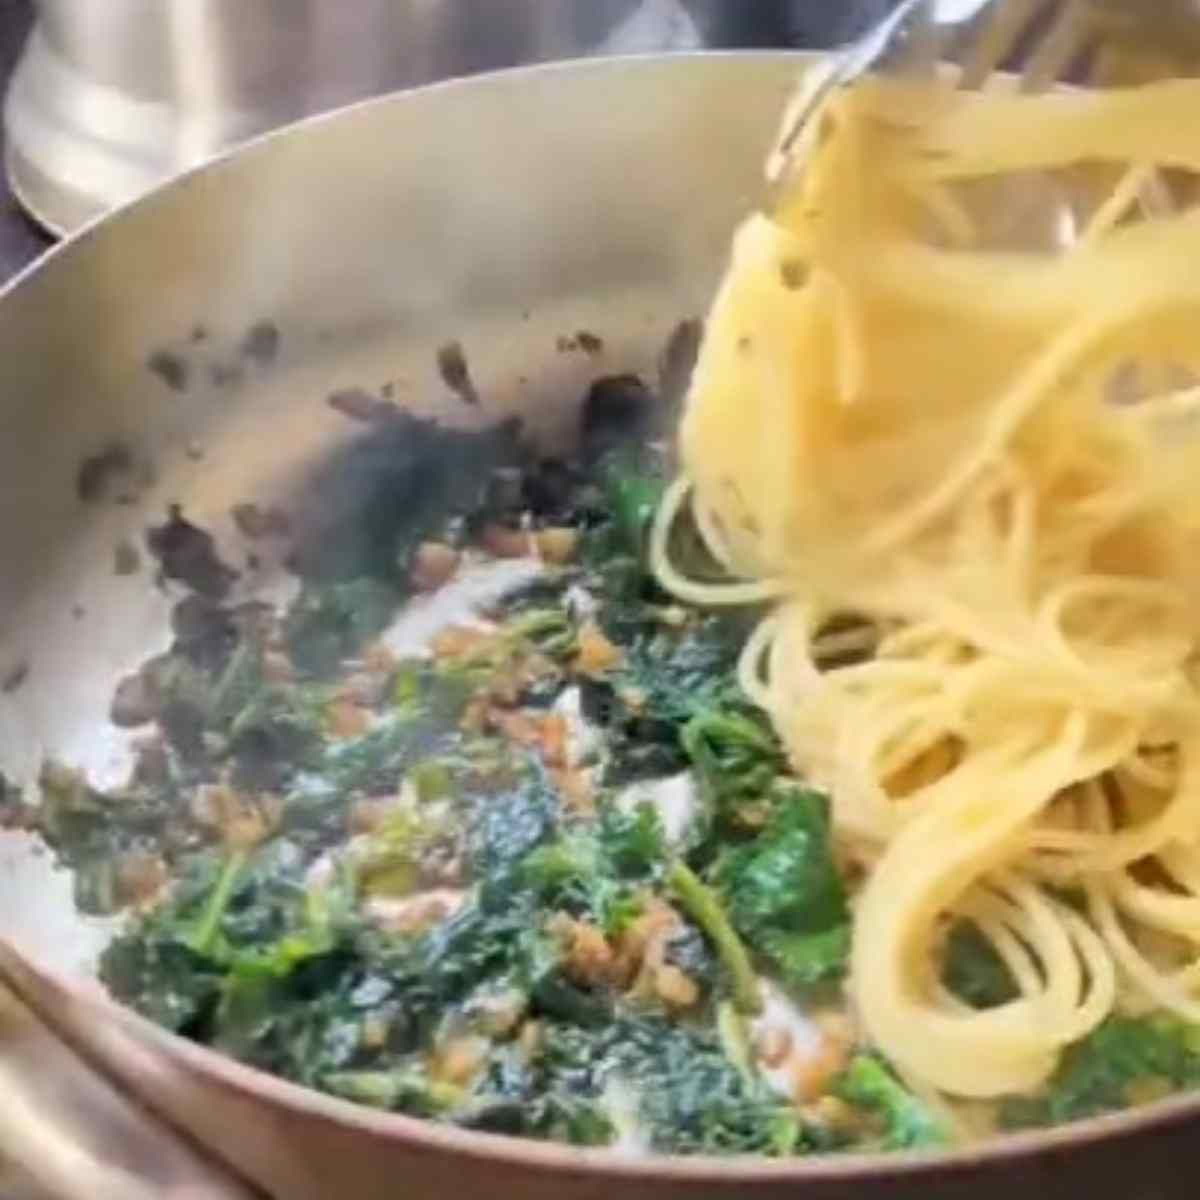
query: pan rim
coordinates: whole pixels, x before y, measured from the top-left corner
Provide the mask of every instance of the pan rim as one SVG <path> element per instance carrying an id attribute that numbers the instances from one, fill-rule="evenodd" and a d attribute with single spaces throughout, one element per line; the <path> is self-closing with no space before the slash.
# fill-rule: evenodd
<path id="1" fill-rule="evenodd" d="M 461 1129 L 417 1117 L 375 1110 L 270 1074 L 159 1027 L 92 984 L 85 989 L 65 975 L 41 966 L 5 939 L 0 939 L 0 976 L 32 1010 L 94 1064 L 97 1054 L 64 1030 L 40 1000 L 50 993 L 65 1004 L 86 1009 L 91 1017 L 110 1020 L 141 1044 L 152 1046 L 193 1073 L 244 1098 L 332 1124 L 344 1130 L 369 1133 L 412 1150 L 425 1150 L 548 1173 L 634 1182 L 682 1182 L 747 1185 L 785 1182 L 868 1183 L 881 1177 L 913 1183 L 985 1169 L 1002 1170 L 1014 1164 L 1065 1151 L 1081 1152 L 1101 1142 L 1114 1143 L 1200 1120 L 1200 1094 L 1182 1094 L 1133 1109 L 1035 1131 L 1008 1134 L 993 1141 L 956 1149 L 814 1155 L 787 1159 L 728 1156 L 623 1155 L 608 1148 L 592 1148 Z"/>

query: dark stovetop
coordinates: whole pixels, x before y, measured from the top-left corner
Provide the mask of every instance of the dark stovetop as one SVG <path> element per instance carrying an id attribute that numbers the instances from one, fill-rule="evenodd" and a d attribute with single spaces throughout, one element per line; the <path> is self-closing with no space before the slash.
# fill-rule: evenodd
<path id="1" fill-rule="evenodd" d="M 53 239 L 30 220 L 13 198 L 9 189 L 6 174 L 0 170 L 0 283 L 5 281 L 54 243 Z M 32 20 L 30 0 L 0 0 L 0 90 L 6 90 L 8 81 L 15 66 Z"/>

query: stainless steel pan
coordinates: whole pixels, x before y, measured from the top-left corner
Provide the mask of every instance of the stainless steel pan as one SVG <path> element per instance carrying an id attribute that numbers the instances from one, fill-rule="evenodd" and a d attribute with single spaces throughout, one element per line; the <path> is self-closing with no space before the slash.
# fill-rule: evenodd
<path id="1" fill-rule="evenodd" d="M 796 59 L 772 54 L 611 61 L 533 69 L 400 95 L 297 126 L 171 185 L 72 240 L 7 290 L 0 311 L 0 769 L 28 782 L 48 751 L 100 773 L 122 770 L 123 746 L 106 721 L 114 681 L 166 642 L 169 600 L 145 568 L 127 575 L 128 552 L 173 501 L 218 535 L 231 562 L 247 558 L 228 514 L 237 501 L 301 500 L 306 473 L 347 436 L 347 424 L 324 403 L 333 389 L 391 385 L 396 399 L 464 424 L 519 412 L 551 438 L 569 435 L 581 387 L 601 369 L 650 371 L 671 327 L 704 309 L 736 218 L 759 195 L 761 154 L 796 72 Z M 745 1196 L 984 1198 L 1035 1188 L 1065 1195 L 1166 1200 L 1195 1192 L 1181 1157 L 1200 1133 L 1200 1104 L 1184 1099 L 1141 1113 L 949 1158 L 778 1163 L 646 1161 L 457 1132 L 367 1111 L 278 1082 L 161 1033 L 105 1002 L 85 980 L 106 930 L 73 915 L 68 884 L 21 835 L 0 835 L 0 969 L 31 1008 L 50 1020 L 86 1058 L 264 1191 L 293 1200 L 492 1193 L 551 1198 Z M 482 404 L 468 407 L 438 379 L 436 349 L 451 339 L 463 344 Z M 603 337 L 603 359 L 557 349 L 559 336 L 585 328 Z M 282 574 L 268 560 L 242 584 L 268 590 Z"/>

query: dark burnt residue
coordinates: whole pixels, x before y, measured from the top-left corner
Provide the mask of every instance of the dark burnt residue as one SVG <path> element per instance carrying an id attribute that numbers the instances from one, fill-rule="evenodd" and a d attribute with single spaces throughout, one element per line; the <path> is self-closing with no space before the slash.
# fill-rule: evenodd
<path id="1" fill-rule="evenodd" d="M 117 685 L 110 703 L 109 719 L 117 728 L 130 729 L 137 728 L 152 721 L 157 713 L 157 702 L 153 681 L 153 671 L 144 668 L 121 679 Z"/>
<path id="2" fill-rule="evenodd" d="M 209 375 L 212 385 L 217 388 L 229 388 L 241 383 L 244 377 L 244 369 L 239 363 L 213 362 L 209 368 Z"/>
<path id="3" fill-rule="evenodd" d="M 141 555 L 136 545 L 128 539 L 123 539 L 116 544 L 113 553 L 113 566 L 114 574 L 118 576 L 129 576 L 137 573 L 141 564 Z"/>
<path id="4" fill-rule="evenodd" d="M 240 343 L 239 350 L 242 357 L 261 367 L 267 366 L 274 362 L 278 356 L 282 339 L 278 326 L 273 322 L 264 320 L 256 323 L 249 328 Z"/>
<path id="5" fill-rule="evenodd" d="M 134 503 L 145 489 L 155 483 L 155 471 L 152 463 L 137 453 L 128 442 L 114 440 L 98 452 L 83 459 L 76 473 L 76 493 L 80 501 L 86 503 L 113 501 L 120 503 Z"/>
<path id="6" fill-rule="evenodd" d="M 158 561 L 162 578 L 183 583 L 203 596 L 219 599 L 227 593 L 237 574 L 220 560 L 211 534 L 188 521 L 183 515 L 181 506 L 176 504 L 169 507 L 168 519 L 163 525 L 151 528 L 146 535 L 147 547 Z"/>
<path id="7" fill-rule="evenodd" d="M 194 594 L 185 597 L 176 604 L 171 614 L 171 628 L 174 639 L 174 650 L 198 665 L 207 667 L 222 664 L 237 644 L 238 626 L 233 612 L 207 596 Z"/>
<path id="8" fill-rule="evenodd" d="M 438 371 L 445 385 L 466 403 L 472 405 L 479 405 L 480 398 L 471 376 L 465 352 L 460 342 L 452 341 L 440 346 L 436 356 Z"/>
<path id="9" fill-rule="evenodd" d="M 203 680 L 227 669 L 240 642 L 245 638 L 261 645 L 271 612 L 270 606 L 254 602 L 227 608 L 210 598 L 195 593 L 182 599 L 172 611 L 171 624 L 174 639 L 168 652 L 152 658 L 118 683 L 110 707 L 110 720 L 120 728 L 134 729 L 157 721 L 172 746 L 184 760 L 202 760 L 204 749 L 203 736 L 209 699 Z M 149 743 L 151 759 L 139 759 L 137 772 L 140 777 L 148 767 L 159 773 L 153 741 Z"/>
<path id="10" fill-rule="evenodd" d="M 262 507 L 252 502 L 244 502 L 234 506 L 231 511 L 231 516 L 240 533 L 250 541 L 271 537 L 282 537 L 287 535 L 290 529 L 290 521 L 286 512 L 275 506 Z"/>
<path id="11" fill-rule="evenodd" d="M 160 349 L 153 352 L 147 360 L 147 368 L 173 391 L 181 393 L 186 391 L 190 382 L 191 370 L 188 360 L 178 353 L 167 349 Z"/>
<path id="12" fill-rule="evenodd" d="M 599 378 L 590 387 L 585 397 L 581 415 L 580 440 L 584 457 L 593 461 L 615 447 L 628 444 L 633 441 L 650 439 L 661 433 L 662 404 L 637 374 L 622 374 Z"/>
<path id="13" fill-rule="evenodd" d="M 543 458 L 530 468 L 521 473 L 521 510 L 530 513 L 535 517 L 561 516 L 566 513 L 569 504 L 579 485 L 578 472 L 568 464 L 557 458 Z"/>
<path id="14" fill-rule="evenodd" d="M 0 830 L 19 831 L 23 830 L 34 831 L 38 828 L 40 812 L 38 808 L 25 802 L 21 788 L 0 772 Z"/>
<path id="15" fill-rule="evenodd" d="M 363 578 L 398 582 L 406 577 L 408 556 L 446 513 L 475 511 L 481 504 L 494 469 L 527 461 L 528 453 L 522 444 L 520 423 L 513 420 L 479 432 L 450 429 L 391 405 L 349 442 L 337 448 L 309 477 L 291 514 L 293 549 L 289 565 L 304 578 L 316 581 Z"/>
<path id="16" fill-rule="evenodd" d="M 703 323 L 698 319 L 687 319 L 679 322 L 667 340 L 659 361 L 659 386 L 662 399 L 669 412 L 676 414 L 688 389 L 698 355 L 703 333 Z"/>
<path id="17" fill-rule="evenodd" d="M 205 341 L 209 336 L 209 331 L 205 325 L 198 323 L 192 329 L 189 336 L 189 340 L 194 343 L 199 343 Z"/>
<path id="18" fill-rule="evenodd" d="M 376 423 L 385 421 L 396 415 L 399 410 L 392 400 L 377 397 L 364 388 L 348 388 L 333 392 L 327 398 L 327 403 L 331 408 L 350 419 L 364 423 Z"/>
<path id="19" fill-rule="evenodd" d="M 89 456 L 81 462 L 76 475 L 76 490 L 78 498 L 85 503 L 100 501 L 107 497 L 114 479 L 127 477 L 134 470 L 135 456 L 128 444 L 115 441 L 99 452 Z"/>
<path id="20" fill-rule="evenodd" d="M 605 344 L 602 338 L 589 330 L 581 330 L 571 335 L 561 335 L 556 338 L 556 350 L 560 353 L 569 353 L 580 351 L 594 357 L 603 353 L 605 349 Z"/>
<path id="21" fill-rule="evenodd" d="M 22 687 L 28 680 L 31 668 L 29 661 L 24 658 L 7 666 L 0 675 L 0 692 L 6 695 L 14 693 Z"/>

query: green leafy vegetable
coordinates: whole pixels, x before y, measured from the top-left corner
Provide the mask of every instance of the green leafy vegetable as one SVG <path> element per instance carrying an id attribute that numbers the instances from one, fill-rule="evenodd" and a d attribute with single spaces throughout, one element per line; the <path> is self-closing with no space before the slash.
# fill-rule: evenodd
<path id="1" fill-rule="evenodd" d="M 808 988 L 838 980 L 844 976 L 851 946 L 851 927 L 848 921 L 814 933 L 802 934 L 774 928 L 764 929 L 756 946 L 775 967 L 783 981 L 795 987 Z"/>
<path id="2" fill-rule="evenodd" d="M 942 976 L 944 984 L 956 995 L 974 1007 L 981 1009 L 1000 1005 L 1017 998 L 1018 990 L 1009 970 L 990 943 L 971 922 L 957 922 L 951 929 L 946 942 Z"/>
<path id="3" fill-rule="evenodd" d="M 668 871 L 668 883 L 684 910 L 711 940 L 728 975 L 734 1002 L 741 1013 L 755 1014 L 762 1010 L 762 1001 L 759 984 L 748 954 L 723 907 L 718 894 L 708 887 L 683 862 L 676 862 Z"/>
<path id="4" fill-rule="evenodd" d="M 263 685 L 254 692 L 228 723 L 228 734 L 233 755 L 261 760 L 267 759 L 286 767 L 285 776 L 289 778 L 298 770 L 311 767 L 317 762 L 324 736 L 323 719 L 327 696 L 322 692 L 302 686 Z"/>
<path id="5" fill-rule="evenodd" d="M 648 802 L 640 802 L 630 812 L 623 811 L 614 805 L 606 805 L 600 812 L 598 834 L 599 846 L 605 863 L 620 876 L 644 878 L 662 865 L 665 848 L 665 837 L 660 813 L 656 806 Z"/>
<path id="6" fill-rule="evenodd" d="M 533 887 L 545 905 L 591 919 L 610 937 L 619 933 L 639 912 L 638 891 L 660 875 L 664 863 L 665 845 L 660 815 L 654 805 L 643 802 L 627 813 L 605 802 L 596 821 L 587 826 L 576 826 L 552 842 L 534 850 L 522 862 L 521 870 L 524 882 Z"/>
<path id="7" fill-rule="evenodd" d="M 903 1086 L 879 1059 L 868 1055 L 859 1055 L 853 1059 L 847 1069 L 834 1084 L 833 1092 L 848 1103 L 872 1113 L 882 1121 L 884 1127 L 883 1144 L 888 1149 L 936 1148 L 946 1143 L 946 1133 L 926 1107 Z"/>
<path id="8" fill-rule="evenodd" d="M 607 457 L 600 472 L 604 494 L 623 548 L 626 553 L 639 560 L 644 559 L 649 528 L 666 488 L 660 462 L 648 466 L 643 460 L 645 456 L 625 450 L 615 452 Z"/>
<path id="9" fill-rule="evenodd" d="M 171 870 L 171 887 L 108 948 L 102 974 L 117 995 L 164 1025 L 262 1068 L 363 1104 L 478 1129 L 592 1145 L 626 1142 L 664 1153 L 786 1155 L 838 1148 L 844 1136 L 806 1125 L 789 1097 L 774 1094 L 755 1064 L 747 1015 L 762 1011 L 760 975 L 805 988 L 839 978 L 850 941 L 846 897 L 832 857 L 824 800 L 786 780 L 787 760 L 767 721 L 738 691 L 736 662 L 756 612 L 704 614 L 675 605 L 647 572 L 647 532 L 664 489 L 658 450 L 614 451 L 607 436 L 577 463 L 510 469 L 529 458 L 513 427 L 480 438 L 438 430 L 382 402 L 369 408 L 376 423 L 312 483 L 310 502 L 295 516 L 295 566 L 304 586 L 282 622 L 263 608 L 205 603 L 175 614 L 176 643 L 142 677 L 166 738 L 163 754 L 121 792 L 102 795 L 69 771 L 46 778 L 46 828 L 71 841 L 83 893 L 97 910 L 112 905 L 119 878 L 112 851 L 153 845 Z M 470 546 L 486 522 L 509 522 L 520 512 L 549 527 L 578 520 L 582 557 L 504 601 L 484 637 L 446 638 L 433 657 L 387 666 L 367 651 L 405 598 L 414 549 L 425 539 Z M 876 1059 L 857 1059 L 837 1086 L 889 1146 L 935 1144 L 937 1124 Z M 586 813 L 563 802 L 580 798 L 555 746 L 522 744 L 566 686 L 578 686 L 586 721 L 601 735 Z M 224 850 L 191 792 L 214 783 L 265 814 L 261 846 Z M 621 785 L 690 770 L 700 790 L 700 816 L 669 846 L 660 810 Z M 594 620 L 621 653 L 593 678 L 577 654 L 580 628 Z M 717 571 L 686 517 L 673 533 L 674 552 L 703 575 Z M 456 1039 L 470 1037 L 479 1068 L 453 1087 L 438 1076 Z M 331 709 L 344 699 L 371 712 L 361 737 L 335 737 Z M 146 696 L 131 685 L 125 698 L 131 724 Z M 646 401 L 625 383 L 620 405 Z M 490 492 L 500 510 L 480 510 Z"/>
<path id="10" fill-rule="evenodd" d="M 719 823 L 745 827 L 760 826 L 769 814 L 772 786 L 786 766 L 777 740 L 758 717 L 728 707 L 704 711 L 693 717 L 682 730 L 682 743 L 692 765 L 703 798 L 711 814 Z"/>
<path id="11" fill-rule="evenodd" d="M 343 795 L 354 792 L 378 795 L 392 794 L 408 769 L 428 756 L 438 756 L 447 746 L 449 740 L 440 724 L 425 719 L 424 714 L 391 715 L 359 738 L 327 744 L 317 770 L 333 789 Z"/>
<path id="12" fill-rule="evenodd" d="M 185 942 L 197 955 L 214 957 L 213 953 L 221 937 L 221 926 L 234 894 L 248 856 L 242 850 L 231 853 L 224 864 L 213 888 L 206 900 L 201 914 L 194 926 L 185 936 Z"/>
<path id="13" fill-rule="evenodd" d="M 192 952 L 183 940 L 160 928 L 145 925 L 132 932 L 118 936 L 105 948 L 100 965 L 101 978 L 113 993 L 143 1015 L 168 1030 L 184 1032 L 194 1029 L 219 1000 L 222 974 L 217 966 Z"/>
<path id="14" fill-rule="evenodd" d="M 358 867 L 359 884 L 365 894 L 399 897 L 409 895 L 420 885 L 424 865 L 433 848 L 454 846 L 458 832 L 457 823 L 447 805 L 435 802 L 420 803 L 419 792 L 415 803 L 403 798 L 386 813 L 379 829 L 370 836 L 364 857 Z"/>
<path id="15" fill-rule="evenodd" d="M 233 721 L 254 699 L 263 686 L 262 673 L 262 651 L 249 637 L 240 638 L 223 670 L 215 679 L 207 698 L 208 722 L 214 727 L 227 728 Z"/>
<path id="16" fill-rule="evenodd" d="M 41 803 L 19 809 L 21 825 L 36 829 L 54 852 L 58 861 L 74 871 L 74 898 L 81 912 L 105 916 L 119 909 L 115 871 L 117 860 L 129 848 L 146 844 L 171 845 L 170 833 L 179 826 L 177 794 L 173 778 L 154 789 L 135 783 L 119 792 L 105 793 L 90 786 L 81 773 L 52 762 L 45 763 L 40 778 Z"/>
<path id="17" fill-rule="evenodd" d="M 570 1026 L 550 1025 L 533 1059 L 513 1047 L 500 1047 L 492 1058 L 475 1097 L 454 1115 L 456 1123 L 470 1128 L 556 1140 L 584 1146 L 601 1146 L 611 1141 L 616 1132 L 602 1095 L 593 1085 L 587 1048 L 593 1044 L 594 1032 L 578 1030 Z"/>
<path id="18" fill-rule="evenodd" d="M 809 985 L 837 977 L 842 972 L 849 945 L 849 913 L 844 884 L 833 861 L 829 835 L 827 802 L 823 796 L 792 784 L 778 784 L 773 817 L 765 830 L 754 840 L 727 852 L 717 865 L 716 880 L 727 902 L 730 920 L 740 934 L 773 962 L 786 980 L 797 985 Z"/>
<path id="19" fill-rule="evenodd" d="M 487 909 L 501 906 L 520 887 L 523 861 L 534 849 L 550 840 L 554 833 L 559 807 L 557 797 L 538 770 L 534 769 L 526 779 L 510 792 L 491 798 L 479 808 L 471 835 L 471 857 L 476 878 L 481 880 L 480 901 Z"/>
<path id="20" fill-rule="evenodd" d="M 572 981 L 563 970 L 561 948 L 553 937 L 536 929 L 525 932 L 519 940 L 516 958 L 516 978 L 530 997 L 535 1013 L 582 1027 L 601 1027 L 611 1020 L 613 1009 L 611 999 L 605 993 L 584 988 Z"/>
<path id="21" fill-rule="evenodd" d="M 663 1153 L 686 1154 L 750 1153 L 782 1156 L 800 1150 L 804 1134 L 790 1104 L 753 1079 L 747 1079 L 728 1059 L 717 1036 L 654 1017 L 622 1017 L 595 1031 L 552 1025 L 546 1032 L 537 1063 L 545 1091 L 553 1095 L 580 1091 L 601 1101 L 614 1081 L 630 1096 L 636 1119 L 633 1127 L 653 1149 Z"/>
<path id="22" fill-rule="evenodd" d="M 358 652 L 367 641 L 381 632 L 391 619 L 404 596 L 395 586 L 372 578 L 361 578 L 348 581 L 307 586 L 289 609 L 285 621 L 285 636 L 292 659 L 301 670 L 314 676 L 323 677 L 333 673 L 343 660 Z"/>
<path id="23" fill-rule="evenodd" d="M 333 1072 L 323 1077 L 322 1084 L 334 1094 L 371 1107 L 402 1111 L 411 1115 L 431 1117 L 451 1111 L 463 1102 L 464 1092 L 459 1088 L 432 1080 L 416 1068 L 398 1068 L 394 1070 Z"/>
<path id="24" fill-rule="evenodd" d="M 223 972 L 219 964 L 193 948 L 198 940 L 214 940 L 216 935 L 205 931 L 203 939 L 195 937 L 201 916 L 208 909 L 221 881 L 232 874 L 227 858 L 210 850 L 185 860 L 169 901 L 142 919 L 137 926 L 113 940 L 101 955 L 100 976 L 110 989 L 155 1022 L 173 1030 L 190 1029 L 217 1004 Z"/>
<path id="25" fill-rule="evenodd" d="M 1129 1018 L 1111 1017 L 1082 1041 L 1068 1049 L 1044 1096 L 1009 1101 L 1001 1117 L 1008 1126 L 1057 1124 L 1124 1108 L 1131 1102 L 1130 1089 L 1139 1084 L 1159 1084 L 1170 1090 L 1200 1086 L 1200 1028 L 1169 1017 Z"/>

